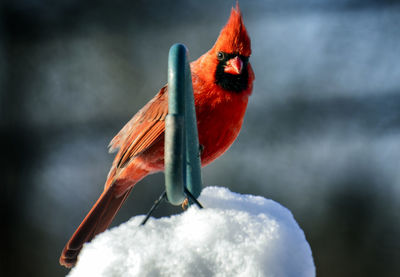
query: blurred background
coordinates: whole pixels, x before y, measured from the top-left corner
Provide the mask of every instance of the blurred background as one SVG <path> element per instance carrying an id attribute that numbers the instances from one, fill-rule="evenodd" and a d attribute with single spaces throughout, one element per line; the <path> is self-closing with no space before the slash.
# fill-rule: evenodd
<path id="1" fill-rule="evenodd" d="M 250 59 L 257 77 L 241 134 L 225 155 L 203 170 L 204 185 L 225 186 L 236 192 L 261 195 L 274 200 L 289 208 L 305 233 L 313 252 L 318 276 L 400 276 L 400 58 L 400 0 L 316 0 L 241 1 L 240 5 L 248 31 L 252 39 L 253 55 Z M 167 82 L 167 53 L 174 42 L 187 44 L 192 61 L 211 48 L 236 1 L 181 1 L 2 0 L 0 6 L 0 84 L 1 168 L 2 172 L 1 201 L 2 225 L 1 276 L 63 276 L 69 271 L 58 265 L 59 255 L 66 242 L 100 194 L 113 157 L 106 152 L 108 143 L 124 124 Z M 163 190 L 163 174 L 155 174 L 139 183 L 114 222 L 114 226 L 138 214 L 144 214 Z M 161 217 L 181 211 L 165 204 L 155 215 Z"/>

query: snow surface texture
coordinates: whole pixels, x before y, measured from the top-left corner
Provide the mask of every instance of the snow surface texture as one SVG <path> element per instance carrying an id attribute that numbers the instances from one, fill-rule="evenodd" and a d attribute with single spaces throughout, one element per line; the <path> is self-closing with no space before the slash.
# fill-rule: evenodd
<path id="1" fill-rule="evenodd" d="M 138 227 L 144 216 L 134 217 L 124 224 L 98 235 L 92 242 L 85 245 L 80 255 L 78 265 L 70 272 L 69 277 L 86 276 L 226 276 L 283 276 L 307 277 L 315 276 L 315 268 L 310 247 L 305 238 L 304 234 L 294 219 L 290 211 L 274 201 L 256 196 L 233 193 L 223 187 L 205 187 L 199 199 L 205 208 L 201 210 L 193 205 L 184 213 L 167 218 L 151 219 L 144 226 Z"/>

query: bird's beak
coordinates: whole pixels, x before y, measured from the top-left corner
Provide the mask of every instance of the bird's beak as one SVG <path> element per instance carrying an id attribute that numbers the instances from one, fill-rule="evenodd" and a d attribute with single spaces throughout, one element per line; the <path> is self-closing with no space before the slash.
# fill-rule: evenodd
<path id="1" fill-rule="evenodd" d="M 239 56 L 236 56 L 236 57 L 229 60 L 228 60 L 224 69 L 224 72 L 227 73 L 235 75 L 237 75 L 241 74 L 243 66 L 243 63 Z"/>

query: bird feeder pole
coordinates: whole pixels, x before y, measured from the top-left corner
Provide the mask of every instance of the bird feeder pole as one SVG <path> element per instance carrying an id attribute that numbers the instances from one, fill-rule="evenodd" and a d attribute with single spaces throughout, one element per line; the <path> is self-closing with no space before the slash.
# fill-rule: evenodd
<path id="1" fill-rule="evenodd" d="M 169 53 L 168 68 L 168 114 L 165 120 L 165 152 L 164 157 L 165 179 L 165 185 L 166 189 L 156 201 L 147 214 L 141 224 L 144 225 L 150 217 L 153 212 L 166 197 L 172 205 L 181 205 L 187 197 L 189 201 L 188 204 L 195 203 L 199 208 L 203 208 L 197 199 L 202 189 L 201 174 L 200 151 L 197 128 L 197 123 L 194 102 L 191 74 L 190 68 L 187 57 L 187 48 L 182 44 L 174 44 L 170 49 Z"/>
<path id="2" fill-rule="evenodd" d="M 165 127 L 165 181 L 167 197 L 169 202 L 174 205 L 180 205 L 187 196 L 185 192 L 186 188 L 195 199 L 199 196 L 202 190 L 200 161 L 198 136 L 191 75 L 190 68 L 187 57 L 187 48 L 182 44 L 174 44 L 171 48 L 169 53 L 168 74 L 168 114 L 166 118 Z"/>

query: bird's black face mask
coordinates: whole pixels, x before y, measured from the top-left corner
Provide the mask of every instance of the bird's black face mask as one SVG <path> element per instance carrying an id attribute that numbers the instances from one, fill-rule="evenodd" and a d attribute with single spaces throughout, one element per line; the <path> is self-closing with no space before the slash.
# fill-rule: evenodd
<path id="1" fill-rule="evenodd" d="M 249 78 L 247 66 L 249 57 L 242 56 L 234 53 L 230 54 L 222 52 L 218 52 L 217 57 L 219 61 L 216 71 L 215 75 L 216 83 L 225 90 L 233 92 L 239 93 L 248 88 L 248 78 Z M 240 64 L 240 72 L 234 72 L 233 74 L 226 70 L 227 66 L 229 67 L 231 62 L 235 61 Z"/>

